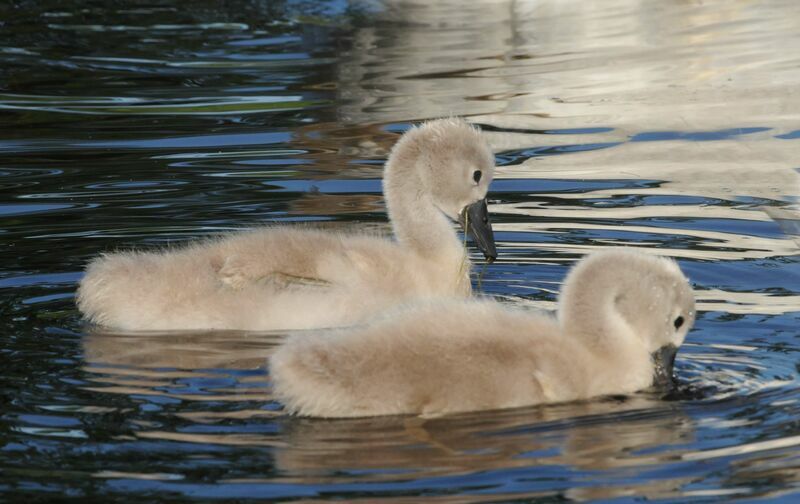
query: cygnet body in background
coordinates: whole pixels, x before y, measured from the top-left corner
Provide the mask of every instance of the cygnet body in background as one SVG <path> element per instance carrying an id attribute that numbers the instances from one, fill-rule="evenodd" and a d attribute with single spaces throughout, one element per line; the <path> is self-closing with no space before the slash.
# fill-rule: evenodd
<path id="1" fill-rule="evenodd" d="M 453 220 L 461 220 L 489 261 L 497 257 L 485 197 L 494 172 L 494 156 L 479 130 L 458 118 L 429 121 L 406 132 L 394 147 L 384 169 L 384 193 L 396 240 L 373 234 L 328 231 L 301 226 L 275 226 L 194 243 L 180 248 L 148 252 L 120 252 L 101 255 L 89 264 L 78 291 L 77 304 L 86 319 L 102 326 L 123 330 L 230 329 L 252 330 L 301 329 L 350 325 L 393 306 L 415 299 L 468 296 L 471 292 L 467 254 L 452 225 Z"/>

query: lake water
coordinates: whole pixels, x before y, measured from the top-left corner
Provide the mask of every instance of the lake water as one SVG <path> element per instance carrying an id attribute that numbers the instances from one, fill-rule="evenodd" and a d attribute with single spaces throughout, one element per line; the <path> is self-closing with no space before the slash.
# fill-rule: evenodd
<path id="1" fill-rule="evenodd" d="M 793 502 L 800 498 L 800 213 L 800 3 L 787 1 L 631 1 L 356 2 L 328 1 L 73 2 L 11 0 L 0 7 L 0 500 L 29 501 L 66 496 L 96 501 L 358 499 L 409 502 L 620 500 L 722 501 L 757 498 Z M 73 294 L 87 259 L 107 250 L 155 247 L 267 222 L 318 221 L 322 226 L 387 226 L 380 190 L 381 165 L 397 136 L 416 120 L 462 114 L 484 128 L 497 155 L 498 173 L 489 195 L 501 259 L 486 268 L 481 289 L 508 303 L 551 309 L 568 266 L 587 251 L 615 245 L 642 247 L 676 257 L 696 288 L 700 317 L 677 358 L 676 371 L 697 397 L 667 402 L 647 393 L 569 404 L 469 414 L 424 421 L 402 418 L 325 421 L 287 417 L 271 398 L 266 358 L 285 334 L 224 333 L 176 334 L 107 334 L 84 327 L 74 305 Z"/>

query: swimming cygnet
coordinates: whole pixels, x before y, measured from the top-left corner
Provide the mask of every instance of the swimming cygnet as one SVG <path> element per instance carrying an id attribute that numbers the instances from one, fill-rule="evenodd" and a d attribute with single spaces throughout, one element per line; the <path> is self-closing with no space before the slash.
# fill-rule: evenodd
<path id="1" fill-rule="evenodd" d="M 384 170 L 384 194 L 396 240 L 374 234 L 333 232 L 305 227 L 277 226 L 233 234 L 176 249 L 148 252 L 121 252 L 101 255 L 89 264 L 78 291 L 77 305 L 87 319 L 99 325 L 124 330 L 223 329 L 259 330 L 316 328 L 350 325 L 384 309 L 417 298 L 470 295 L 469 263 L 465 250 L 451 223 L 457 220 L 465 227 L 489 262 L 497 256 L 485 198 L 494 170 L 494 156 L 479 130 L 458 118 L 429 121 L 406 132 L 393 148 Z"/>
<path id="2" fill-rule="evenodd" d="M 695 319 L 694 297 L 689 283 L 674 261 L 623 248 L 594 253 L 579 262 L 567 276 L 560 298 L 558 316 L 516 309 L 488 300 L 454 300 L 415 304 L 359 327 L 293 336 L 269 358 L 274 397 L 284 403 L 287 411 L 304 416 L 351 417 L 402 414 L 433 416 L 457 412 L 497 409 L 583 399 L 602 395 L 631 393 L 657 384 L 670 386 L 675 355 Z"/>

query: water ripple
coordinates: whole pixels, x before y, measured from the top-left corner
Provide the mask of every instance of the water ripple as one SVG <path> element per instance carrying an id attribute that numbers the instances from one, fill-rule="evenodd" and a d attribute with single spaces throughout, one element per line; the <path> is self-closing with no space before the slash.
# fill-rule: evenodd
<path id="1" fill-rule="evenodd" d="M 150 500 L 169 494 L 204 499 L 382 499 L 404 502 L 430 501 L 795 499 L 798 486 L 798 385 L 800 294 L 798 168 L 800 49 L 795 2 L 555 2 L 551 1 L 479 2 L 242 2 L 180 7 L 92 5 L 76 8 L 46 0 L 0 5 L 0 79 L 2 230 L 0 397 L 7 398 L 0 416 L 0 500 L 42 499 L 42 495 Z M 651 392 L 572 403 L 424 419 L 380 418 L 326 421 L 288 417 L 272 397 L 267 358 L 284 338 L 303 334 L 220 333 L 112 334 L 83 326 L 72 300 L 87 259 L 109 250 L 159 247 L 265 223 L 315 222 L 320 226 L 390 231 L 380 190 L 381 167 L 397 137 L 420 119 L 463 114 L 485 131 L 499 164 L 489 197 L 501 258 L 482 272 L 481 289 L 505 303 L 532 309 L 553 309 L 568 266 L 591 250 L 624 244 L 675 257 L 693 283 L 700 315 L 675 363 L 683 393 L 665 398 Z"/>

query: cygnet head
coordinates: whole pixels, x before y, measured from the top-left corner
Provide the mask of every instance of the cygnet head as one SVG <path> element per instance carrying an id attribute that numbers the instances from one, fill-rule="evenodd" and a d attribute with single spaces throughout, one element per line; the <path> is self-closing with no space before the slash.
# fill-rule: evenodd
<path id="1" fill-rule="evenodd" d="M 638 347 L 652 356 L 654 386 L 674 387 L 672 370 L 676 353 L 696 319 L 694 297 L 690 284 L 674 260 L 651 255 L 632 249 L 618 248 L 591 254 L 579 263 L 566 278 L 561 298 L 559 318 L 566 332 L 584 338 L 586 343 L 597 348 L 612 351 L 635 351 Z"/>
<path id="2" fill-rule="evenodd" d="M 458 117 L 428 121 L 407 131 L 393 148 L 387 163 L 384 178 L 384 190 L 390 215 L 399 206 L 409 204 L 401 202 L 402 195 L 411 195 L 417 199 L 428 198 L 428 202 L 452 220 L 459 222 L 472 237 L 487 259 L 492 260 L 496 258 L 495 244 L 485 198 L 494 173 L 494 156 L 480 130 Z"/>

